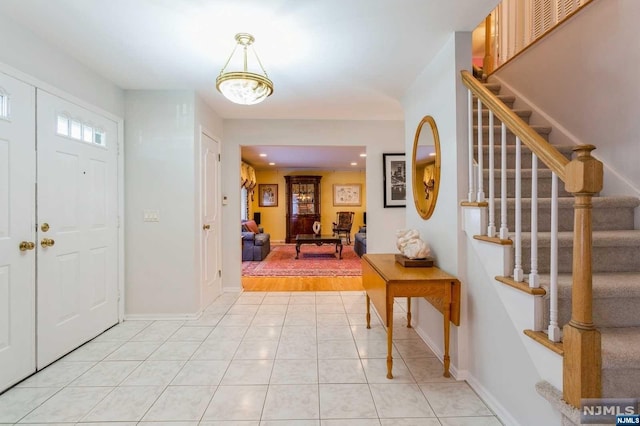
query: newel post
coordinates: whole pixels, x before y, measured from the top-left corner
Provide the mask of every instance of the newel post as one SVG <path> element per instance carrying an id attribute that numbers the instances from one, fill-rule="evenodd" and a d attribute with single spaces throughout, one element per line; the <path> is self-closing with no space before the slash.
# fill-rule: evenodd
<path id="1" fill-rule="evenodd" d="M 563 369 L 563 396 L 565 401 L 575 407 L 579 407 L 582 398 L 600 398 L 602 390 L 601 369 L 602 364 L 601 353 L 601 333 L 594 327 L 592 316 L 592 197 L 603 189 L 603 164 L 591 155 L 591 151 L 596 148 L 592 145 L 584 145 L 573 148 L 577 155 L 565 168 L 566 176 L 565 189 L 575 196 L 574 209 L 573 271 L 572 294 L 572 312 L 570 322 L 563 327 L 563 344 L 564 348 Z"/>
<path id="2" fill-rule="evenodd" d="M 492 30 L 492 16 L 490 13 L 485 20 L 485 55 L 483 59 L 483 74 L 487 76 L 493 71 L 494 63 L 493 51 L 492 38 L 493 37 Z"/>

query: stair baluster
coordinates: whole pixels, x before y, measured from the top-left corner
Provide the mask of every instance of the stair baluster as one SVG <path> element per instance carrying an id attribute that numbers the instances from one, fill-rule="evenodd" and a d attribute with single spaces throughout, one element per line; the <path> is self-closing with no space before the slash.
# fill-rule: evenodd
<path id="1" fill-rule="evenodd" d="M 484 171 L 483 164 L 483 138 L 482 115 L 482 103 L 479 98 L 477 101 L 477 111 L 478 145 L 478 159 L 477 163 L 478 169 L 478 178 L 477 195 L 476 202 L 484 202 L 485 200 L 483 176 Z"/>
<path id="2" fill-rule="evenodd" d="M 473 202 L 475 198 L 474 177 L 474 172 L 473 168 L 474 160 L 474 152 L 473 121 L 473 95 L 471 90 L 468 90 L 468 173 L 469 183 L 468 202 Z"/>
<path id="3" fill-rule="evenodd" d="M 496 233 L 495 218 L 495 191 L 494 187 L 495 175 L 494 155 L 495 147 L 494 134 L 493 130 L 494 126 L 494 119 L 493 112 L 489 110 L 489 119 L 488 117 L 489 124 L 489 170 L 489 220 L 487 234 L 490 237 L 495 237 Z"/>
<path id="4" fill-rule="evenodd" d="M 523 282 L 524 276 L 522 265 L 522 188 L 521 145 L 520 137 L 516 137 L 515 144 L 516 142 L 515 187 L 515 257 L 514 255 L 515 262 L 513 274 L 513 279 L 517 282 Z"/>
<path id="5" fill-rule="evenodd" d="M 538 165 L 537 156 L 532 153 L 531 164 L 531 213 L 531 235 L 530 262 L 531 262 L 529 278 L 529 287 L 534 288 L 539 288 L 538 269 L 538 180 Z"/>
<path id="6" fill-rule="evenodd" d="M 505 240 L 509 239 L 507 208 L 507 145 L 506 126 L 504 122 L 501 125 L 501 149 L 502 153 L 501 164 L 501 214 L 500 235 L 500 239 Z"/>
<path id="7" fill-rule="evenodd" d="M 556 342 L 561 342 L 561 332 L 558 323 L 558 178 L 556 174 L 552 172 L 551 191 L 551 230 L 550 253 L 550 321 L 548 328 L 548 336 L 551 341 Z"/>

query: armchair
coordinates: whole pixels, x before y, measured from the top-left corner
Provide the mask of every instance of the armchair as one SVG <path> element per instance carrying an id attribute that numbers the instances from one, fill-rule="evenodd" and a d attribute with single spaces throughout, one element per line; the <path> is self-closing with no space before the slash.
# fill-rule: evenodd
<path id="1" fill-rule="evenodd" d="M 270 253 L 270 234 L 267 233 L 252 220 L 248 221 L 242 221 L 242 261 L 261 261 Z"/>
<path id="2" fill-rule="evenodd" d="M 354 252 L 361 258 L 367 251 L 367 241 L 366 226 L 361 226 L 354 237 Z"/>
<path id="3" fill-rule="evenodd" d="M 336 221 L 337 222 L 333 222 L 333 226 L 332 230 L 334 235 L 340 237 L 341 233 L 345 235 L 347 245 L 351 245 L 351 230 L 354 216 L 355 212 L 344 211 L 340 211 L 342 212 L 337 212 Z"/>

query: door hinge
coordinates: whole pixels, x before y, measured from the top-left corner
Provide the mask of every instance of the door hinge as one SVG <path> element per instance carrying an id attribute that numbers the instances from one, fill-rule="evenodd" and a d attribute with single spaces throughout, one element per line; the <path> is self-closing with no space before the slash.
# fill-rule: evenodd
<path id="1" fill-rule="evenodd" d="M 220 163 L 221 159 L 221 155 L 219 152 L 218 156 L 218 160 Z"/>
<path id="2" fill-rule="evenodd" d="M 221 270 L 218 270 L 218 274 L 220 278 L 222 275 L 221 274 Z"/>

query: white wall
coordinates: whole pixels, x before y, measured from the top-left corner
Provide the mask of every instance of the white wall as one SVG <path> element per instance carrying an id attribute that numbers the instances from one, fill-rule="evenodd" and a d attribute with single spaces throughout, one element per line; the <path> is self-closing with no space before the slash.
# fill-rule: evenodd
<path id="1" fill-rule="evenodd" d="M 23 27 L 16 25 L 12 20 L 0 14 L 0 62 L 78 98 L 88 103 L 98 107 L 119 117 L 124 117 L 124 91 L 113 83 L 102 77 L 97 73 L 36 36 L 31 32 Z M 0 66 L 0 70 L 11 72 L 8 68 Z"/>
<path id="2" fill-rule="evenodd" d="M 126 299 L 125 312 L 128 317 L 149 315 L 162 316 L 194 314 L 199 310 L 199 284 L 194 266 L 197 246 L 195 228 L 195 175 L 194 124 L 195 116 L 193 91 L 126 91 L 125 157 L 126 185 L 125 239 L 126 243 Z M 143 222 L 143 211 L 148 210 L 159 210 L 159 222 Z"/>
<path id="3" fill-rule="evenodd" d="M 534 385 L 540 379 L 519 336 L 522 330 L 516 330 L 494 288 L 494 280 L 488 276 L 472 250 L 467 251 L 466 236 L 461 230 L 462 218 L 459 202 L 467 197 L 467 92 L 461 83 L 460 70 L 470 68 L 471 48 L 471 33 L 456 33 L 416 80 L 402 100 L 405 113 L 405 150 L 411 153 L 416 128 L 425 115 L 433 115 L 438 128 L 441 146 L 441 180 L 436 207 L 431 218 L 425 221 L 419 217 L 413 206 L 412 185 L 409 178 L 410 207 L 407 211 L 407 227 L 416 228 L 430 245 L 440 268 L 458 277 L 462 283 L 462 311 L 461 326 L 451 328 L 451 357 L 454 370 L 460 379 L 466 379 L 507 424 L 537 425 L 544 424 L 558 424 L 558 419 L 548 403 L 536 394 Z M 442 315 L 424 300 L 419 300 L 415 318 L 417 331 L 439 354 L 443 353 Z"/>
<path id="4" fill-rule="evenodd" d="M 413 193 L 413 174 L 408 180 L 408 192 L 407 227 L 419 229 L 423 239 L 428 242 L 440 268 L 454 275 L 458 275 L 458 264 L 459 202 L 458 179 L 464 180 L 465 170 L 458 169 L 458 135 L 455 91 L 459 75 L 456 65 L 456 40 L 453 36 L 413 84 L 402 100 L 405 113 L 405 149 L 408 154 L 412 152 L 416 128 L 424 116 L 431 115 L 435 120 L 440 139 L 441 149 L 441 181 L 436 206 L 431 218 L 426 222 L 418 215 L 414 206 Z M 441 314 L 424 301 L 420 301 L 416 318 L 419 323 L 419 327 L 423 328 L 442 352 L 443 346 L 442 318 Z M 452 364 L 458 367 L 458 329 L 453 327 L 451 333 Z M 471 57 L 469 44 L 469 53 L 466 57 L 468 62 Z"/>
<path id="5" fill-rule="evenodd" d="M 609 167 L 605 172 L 605 193 L 614 194 L 640 195 L 640 169 L 637 165 L 637 160 L 640 156 L 640 121 L 638 117 L 638 98 L 640 94 L 637 77 L 640 66 L 640 50 L 638 46 L 637 18 L 640 14 L 640 3 L 636 0 L 609 0 L 592 2 L 576 16 L 519 57 L 496 72 L 497 76 L 527 98 L 530 103 L 551 117 L 559 126 L 555 126 L 551 136 L 552 141 L 595 145 L 597 149 L 592 153 Z M 562 126 L 569 135 L 561 136 Z"/>
<path id="6" fill-rule="evenodd" d="M 223 234 L 222 243 L 239 241 L 240 232 L 240 190 L 239 186 L 240 166 L 240 145 L 341 146 L 365 146 L 367 155 L 366 165 L 367 205 L 367 249 L 369 253 L 395 252 L 395 231 L 405 226 L 405 208 L 383 208 L 383 185 L 382 154 L 392 152 L 404 152 L 404 134 L 403 123 L 398 121 L 345 121 L 323 120 L 224 120 L 224 140 L 222 156 L 223 194 L 228 196 L 228 205 L 223 207 L 223 221 L 226 225 Z M 241 253 L 239 249 L 223 251 L 223 286 L 228 290 L 239 290 L 241 286 Z"/>

